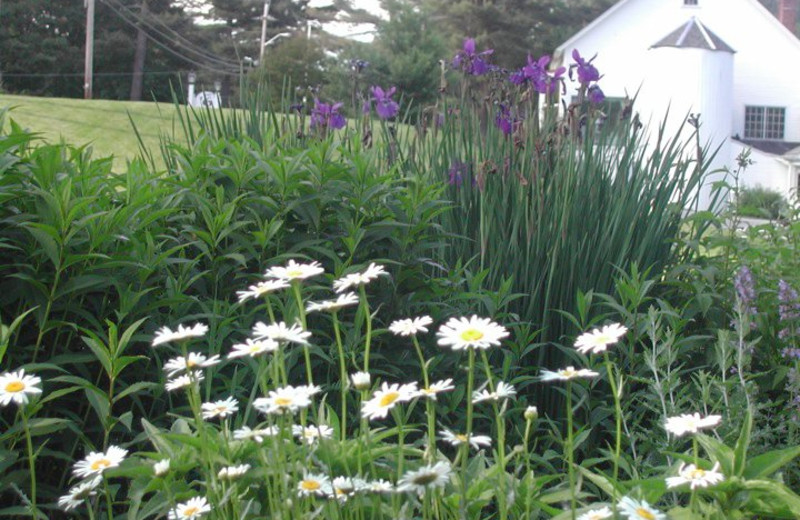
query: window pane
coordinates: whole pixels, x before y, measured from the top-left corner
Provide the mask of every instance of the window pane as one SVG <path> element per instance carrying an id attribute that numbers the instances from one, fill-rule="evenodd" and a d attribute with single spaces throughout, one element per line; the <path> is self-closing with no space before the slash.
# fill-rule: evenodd
<path id="1" fill-rule="evenodd" d="M 744 138 L 759 139 L 764 138 L 764 107 L 750 107 L 746 107 L 745 119 Z"/>
<path id="2" fill-rule="evenodd" d="M 783 108 L 769 107 L 766 110 L 766 118 L 764 139 L 783 139 L 784 135 L 785 109 Z"/>

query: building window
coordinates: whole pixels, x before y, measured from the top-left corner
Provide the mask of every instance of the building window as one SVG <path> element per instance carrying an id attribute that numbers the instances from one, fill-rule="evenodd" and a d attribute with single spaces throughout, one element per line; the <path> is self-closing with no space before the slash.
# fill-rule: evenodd
<path id="1" fill-rule="evenodd" d="M 689 6 L 697 6 L 699 1 L 700 0 L 684 0 L 684 5 Z"/>
<path id="2" fill-rule="evenodd" d="M 785 108 L 779 107 L 765 107 L 747 106 L 745 112 L 744 137 L 751 139 L 780 140 L 784 139 L 785 117 Z"/>

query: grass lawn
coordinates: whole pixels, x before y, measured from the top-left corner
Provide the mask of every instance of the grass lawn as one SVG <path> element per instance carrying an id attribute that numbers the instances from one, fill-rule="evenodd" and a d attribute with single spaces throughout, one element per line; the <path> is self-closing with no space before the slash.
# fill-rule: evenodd
<path id="1" fill-rule="evenodd" d="M 63 141 L 75 145 L 90 144 L 96 157 L 114 155 L 116 168 L 121 168 L 127 160 L 134 158 L 139 152 L 139 143 L 131 125 L 131 118 L 149 150 L 158 150 L 159 134 L 170 134 L 175 130 L 180 133 L 174 105 L 149 102 L 136 102 L 35 97 L 0 94 L 0 109 L 11 108 L 10 117 L 23 127 L 38 133 L 49 142 Z"/>

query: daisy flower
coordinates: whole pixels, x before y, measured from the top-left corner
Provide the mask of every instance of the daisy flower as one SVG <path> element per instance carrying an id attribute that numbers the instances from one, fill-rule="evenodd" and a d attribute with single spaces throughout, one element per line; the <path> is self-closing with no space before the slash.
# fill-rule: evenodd
<path id="1" fill-rule="evenodd" d="M 491 439 L 489 436 L 481 435 L 472 435 L 468 437 L 464 434 L 457 434 L 448 430 L 442 430 L 440 433 L 444 441 L 449 443 L 454 447 L 459 446 L 467 442 L 475 449 L 478 450 L 482 447 L 487 447 L 491 446 Z"/>
<path id="2" fill-rule="evenodd" d="M 447 462 L 440 461 L 433 465 L 428 465 L 414 471 L 410 471 L 405 474 L 398 483 L 397 487 L 397 491 L 402 492 L 415 492 L 419 495 L 423 495 L 428 488 L 443 487 L 450 481 L 451 467 Z"/>
<path id="3" fill-rule="evenodd" d="M 91 496 L 95 496 L 97 493 L 97 488 L 102 481 L 102 477 L 97 477 L 93 479 L 79 484 L 70 488 L 67 494 L 59 498 L 58 503 L 59 507 L 66 511 L 69 511 L 78 507 Z"/>
<path id="4" fill-rule="evenodd" d="M 272 267 L 265 273 L 265 277 L 278 279 L 286 281 L 301 280 L 322 274 L 324 270 L 319 263 L 315 261 L 307 264 L 300 264 L 291 259 L 285 267 L 279 266 Z"/>
<path id="5" fill-rule="evenodd" d="M 5 406 L 13 402 L 18 405 L 24 405 L 28 403 L 29 395 L 41 394 L 42 390 L 37 385 L 41 385 L 41 378 L 30 375 L 25 375 L 23 368 L 16 372 L 9 372 L 5 373 L 0 376 L 0 405 Z"/>
<path id="6" fill-rule="evenodd" d="M 699 430 L 716 427 L 721 421 L 721 415 L 711 415 L 707 417 L 701 417 L 698 412 L 693 414 L 683 414 L 679 416 L 668 418 L 665 425 L 666 430 L 678 437 L 682 436 L 688 433 L 696 434 Z"/>
<path id="7" fill-rule="evenodd" d="M 442 392 L 454 390 L 453 380 L 450 378 L 438 381 L 434 383 L 427 387 L 420 390 L 420 395 L 433 400 L 437 400 L 437 394 Z"/>
<path id="8" fill-rule="evenodd" d="M 155 476 L 163 476 L 167 474 L 170 468 L 170 464 L 171 462 L 169 458 L 163 459 L 155 463 L 153 467 L 154 472 Z"/>
<path id="9" fill-rule="evenodd" d="M 278 342 L 268 338 L 257 340 L 247 338 L 245 343 L 233 345 L 232 350 L 227 356 L 229 359 L 247 356 L 254 357 L 258 356 L 262 354 L 275 352 L 278 347 Z"/>
<path id="10" fill-rule="evenodd" d="M 556 371 L 542 370 L 540 374 L 540 378 L 542 382 L 557 381 L 566 381 L 578 378 L 584 378 L 595 377 L 599 375 L 598 373 L 587 369 L 580 369 L 576 370 L 573 366 L 568 366 L 567 368 Z"/>
<path id="11" fill-rule="evenodd" d="M 628 329 L 617 322 L 613 324 L 604 326 L 601 329 L 595 328 L 590 332 L 585 333 L 578 337 L 574 345 L 577 350 L 583 354 L 590 353 L 598 354 L 606 351 L 609 345 L 616 343 L 623 336 L 627 333 Z"/>
<path id="12" fill-rule="evenodd" d="M 204 420 L 213 419 L 218 417 L 224 419 L 232 415 L 238 411 L 238 401 L 232 397 L 229 397 L 225 399 L 202 404 L 202 416 Z"/>
<path id="13" fill-rule="evenodd" d="M 293 435 L 309 445 L 313 444 L 320 439 L 331 439 L 334 433 L 331 427 L 324 425 L 304 427 L 300 425 L 293 425 L 292 427 Z"/>
<path id="14" fill-rule="evenodd" d="M 262 443 L 265 437 L 272 437 L 277 436 L 280 430 L 277 426 L 272 426 L 262 429 L 252 429 L 247 426 L 243 426 L 241 429 L 235 430 L 233 434 L 235 440 L 253 440 L 258 443 Z"/>
<path id="15" fill-rule="evenodd" d="M 372 399 L 362 403 L 362 417 L 368 419 L 385 418 L 388 412 L 398 403 L 410 401 L 419 395 L 419 393 L 416 382 L 402 385 L 396 384 L 389 385 L 388 383 L 384 382 L 379 390 L 374 391 Z"/>
<path id="16" fill-rule="evenodd" d="M 612 511 L 607 507 L 603 507 L 603 508 L 590 511 L 583 514 L 576 519 L 578 520 L 604 520 L 612 517 Z"/>
<path id="17" fill-rule="evenodd" d="M 204 375 L 201 373 L 194 373 L 192 377 L 187 374 L 185 374 L 167 381 L 165 387 L 167 391 L 173 391 L 179 389 L 188 387 L 192 383 L 192 379 L 197 382 L 204 380 Z"/>
<path id="18" fill-rule="evenodd" d="M 333 286 L 336 293 L 340 293 L 352 288 L 367 284 L 379 276 L 387 276 L 390 274 L 385 271 L 383 266 L 371 262 L 370 264 L 364 272 L 358 273 L 352 273 L 334 281 Z"/>
<path id="19" fill-rule="evenodd" d="M 110 446 L 106 452 L 90 452 L 83 460 L 76 463 L 73 469 L 73 474 L 81 478 L 90 477 L 101 475 L 107 469 L 119 466 L 126 456 L 128 451 L 116 446 Z"/>
<path id="20" fill-rule="evenodd" d="M 262 322 L 257 322 L 253 329 L 253 334 L 256 339 L 263 339 L 267 338 L 276 341 L 292 342 L 307 345 L 311 332 L 305 331 L 299 324 L 295 324 L 289 327 L 283 322 L 279 322 L 275 324 L 268 325 Z"/>
<path id="21" fill-rule="evenodd" d="M 666 479 L 667 487 L 671 488 L 680 486 L 684 484 L 690 484 L 690 489 L 704 488 L 718 484 L 724 480 L 724 475 L 718 471 L 720 467 L 719 462 L 716 462 L 711 470 L 704 470 L 692 464 L 687 465 L 683 462 L 680 467 L 678 476 L 674 477 L 670 477 Z"/>
<path id="22" fill-rule="evenodd" d="M 283 279 L 276 279 L 272 280 L 261 281 L 255 285 L 249 286 L 245 291 L 237 291 L 238 302 L 241 303 L 252 298 L 258 298 L 266 294 L 286 288 L 290 287 L 289 282 Z"/>
<path id="23" fill-rule="evenodd" d="M 492 346 L 499 346 L 502 339 L 507 337 L 509 333 L 504 327 L 486 318 L 480 318 L 474 315 L 469 318 L 451 318 L 448 322 L 441 326 L 437 333 L 439 346 L 452 348 L 454 350 L 460 350 L 472 348 L 487 349 Z"/>
<path id="24" fill-rule="evenodd" d="M 513 386 L 501 381 L 497 385 L 495 391 L 491 392 L 487 389 L 473 392 L 473 404 L 475 404 L 486 401 L 498 401 L 502 399 L 510 398 L 516 396 L 516 391 Z"/>
<path id="25" fill-rule="evenodd" d="M 252 467 L 248 464 L 243 464 L 236 466 L 230 466 L 222 468 L 218 473 L 218 478 L 221 479 L 233 480 L 238 478 L 242 476 Z"/>
<path id="26" fill-rule="evenodd" d="M 394 321 L 390 324 L 389 329 L 394 335 L 403 336 L 410 336 L 415 335 L 421 332 L 428 332 L 427 326 L 433 323 L 431 316 L 423 316 L 410 319 L 403 319 Z"/>
<path id="27" fill-rule="evenodd" d="M 209 367 L 220 363 L 220 355 L 215 355 L 209 358 L 202 354 L 192 352 L 188 354 L 186 358 L 179 356 L 168 361 L 163 367 L 169 378 L 183 371 Z"/>
<path id="28" fill-rule="evenodd" d="M 174 509 L 170 510 L 168 517 L 169 520 L 194 520 L 211 511 L 211 507 L 208 503 L 206 497 L 196 497 L 177 505 Z"/>
<path id="29" fill-rule="evenodd" d="M 182 325 L 178 325 L 178 328 L 174 331 L 165 326 L 158 330 L 152 342 L 153 347 L 169 342 L 186 340 L 192 338 L 204 336 L 208 331 L 208 326 L 201 323 L 197 323 L 189 327 L 185 327 Z"/>
<path id="30" fill-rule="evenodd" d="M 354 292 L 350 292 L 339 295 L 336 300 L 330 300 L 319 302 L 309 302 L 306 308 L 307 313 L 320 311 L 323 312 L 331 312 L 336 311 L 346 306 L 351 306 L 358 303 L 358 297 Z"/>
<path id="31" fill-rule="evenodd" d="M 371 492 L 382 494 L 394 493 L 395 489 L 394 485 L 390 482 L 382 479 L 378 479 L 380 480 L 369 481 L 365 483 L 365 490 Z"/>
<path id="32" fill-rule="evenodd" d="M 618 507 L 620 512 L 630 520 L 666 520 L 667 516 L 651 506 L 644 500 L 640 501 L 634 500 L 629 497 L 625 497 L 619 502 Z"/>
<path id="33" fill-rule="evenodd" d="M 331 489 L 331 497 L 341 502 L 345 502 L 349 498 L 366 488 L 366 484 L 363 480 L 340 476 L 335 478 L 332 482 Z"/>
<path id="34" fill-rule="evenodd" d="M 354 373 L 350 376 L 353 387 L 358 390 L 366 390 L 370 388 L 371 384 L 371 375 L 367 372 L 360 371 Z"/>
<path id="35" fill-rule="evenodd" d="M 275 414 L 294 413 L 300 409 L 308 407 L 311 404 L 310 395 L 307 387 L 295 387 L 290 385 L 270 391 L 267 397 L 255 399 L 253 403 L 254 408 L 266 414 Z"/>
<path id="36" fill-rule="evenodd" d="M 330 495 L 332 490 L 331 483 L 327 476 L 319 474 L 306 473 L 301 481 L 299 482 L 297 487 L 299 496 L 309 496 L 313 495 L 324 496 Z"/>

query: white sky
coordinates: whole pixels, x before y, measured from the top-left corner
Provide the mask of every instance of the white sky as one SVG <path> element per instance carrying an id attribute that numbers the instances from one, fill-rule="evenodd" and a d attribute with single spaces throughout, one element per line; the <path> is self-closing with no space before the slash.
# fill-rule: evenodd
<path id="1" fill-rule="evenodd" d="M 375 28 L 374 24 L 359 24 L 347 22 L 345 18 L 337 21 L 327 23 L 323 25 L 323 30 L 334 35 L 364 42 L 369 42 L 373 41 Z M 376 16 L 384 19 L 388 17 L 388 13 L 380 7 L 380 0 L 352 0 L 353 7 L 364 10 Z M 333 0 L 311 0 L 308 7 L 318 8 L 325 7 L 333 4 Z"/>

